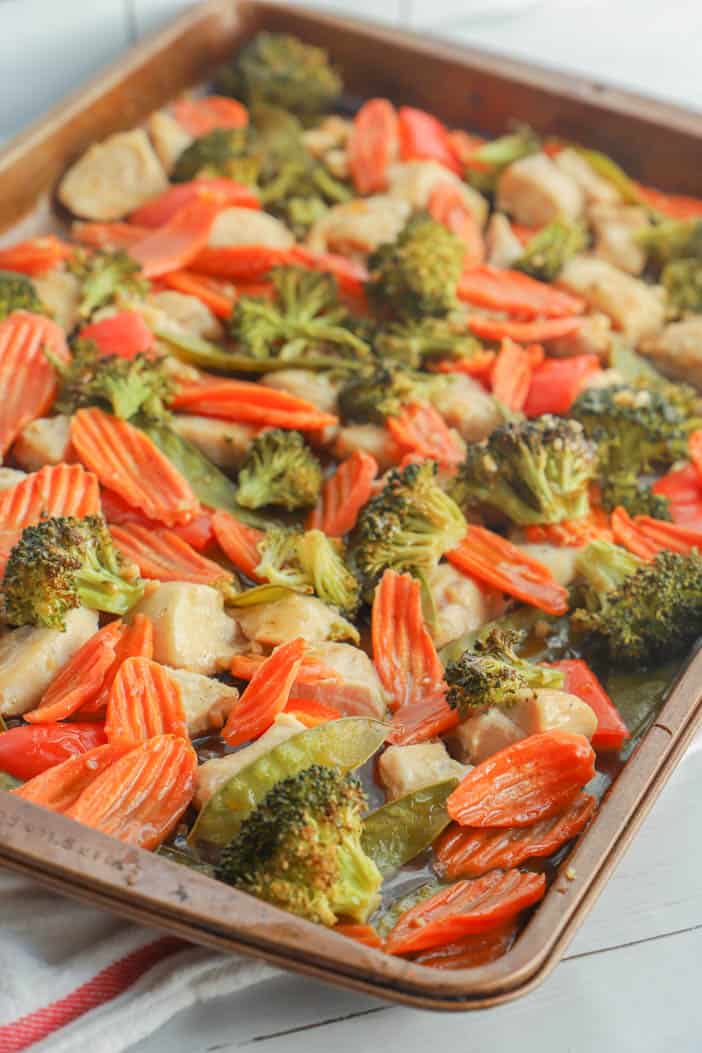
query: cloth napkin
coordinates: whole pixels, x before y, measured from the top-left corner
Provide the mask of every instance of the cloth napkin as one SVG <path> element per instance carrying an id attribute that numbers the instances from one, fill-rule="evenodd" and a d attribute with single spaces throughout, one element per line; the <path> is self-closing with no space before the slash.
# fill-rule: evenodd
<path id="1" fill-rule="evenodd" d="M 193 946 L 176 938 L 126 922 L 107 913 L 67 899 L 8 872 L 0 872 L 0 1053 L 14 1053 L 31 1048 L 32 1053 L 120 1053 L 153 1032 L 177 1012 L 199 1002 L 238 991 L 276 975 L 274 968 L 239 956 L 227 956 Z"/>

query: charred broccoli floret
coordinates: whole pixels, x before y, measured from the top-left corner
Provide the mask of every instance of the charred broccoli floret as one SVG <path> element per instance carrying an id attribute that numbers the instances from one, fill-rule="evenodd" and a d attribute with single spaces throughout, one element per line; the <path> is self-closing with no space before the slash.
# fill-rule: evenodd
<path id="1" fill-rule="evenodd" d="M 425 317 L 421 319 L 390 323 L 380 328 L 374 336 L 373 347 L 379 358 L 385 362 L 389 359 L 415 369 L 421 368 L 426 362 L 436 358 L 470 359 L 482 351 L 482 346 L 479 340 L 467 331 L 465 322 L 448 318 Z"/>
<path id="2" fill-rule="evenodd" d="M 336 607 L 345 614 L 353 614 L 358 607 L 360 596 L 358 581 L 345 564 L 343 544 L 316 529 L 304 532 L 293 528 L 275 526 L 268 529 L 259 545 L 260 561 L 256 569 L 256 575 L 272 584 L 281 585 L 299 592 L 314 593 L 324 602 Z"/>
<path id="3" fill-rule="evenodd" d="M 436 465 L 432 462 L 409 465 L 401 471 L 393 470 L 383 490 L 362 509 L 352 537 L 351 554 L 362 579 L 366 595 L 371 595 L 374 587 L 386 569 L 410 573 L 421 579 L 426 577 L 444 553 L 458 545 L 466 531 L 466 521 L 456 502 L 440 488 L 436 478 Z"/>
<path id="4" fill-rule="evenodd" d="M 634 477 L 622 473 L 607 479 L 603 479 L 600 484 L 602 505 L 607 511 L 611 511 L 618 507 L 623 507 L 631 516 L 640 515 L 645 515 L 664 520 L 670 520 L 669 500 L 664 495 L 655 493 L 650 486 Z"/>
<path id="5" fill-rule="evenodd" d="M 175 182 L 186 182 L 202 176 L 212 177 L 223 176 L 248 185 L 255 184 L 258 176 L 259 166 L 258 159 L 250 157 L 250 142 L 248 128 L 236 128 L 234 129 L 215 129 L 197 138 L 179 155 L 171 174 L 171 180 Z"/>
<path id="6" fill-rule="evenodd" d="M 668 305 L 678 314 L 693 313 L 702 313 L 702 258 L 685 258 L 673 260 L 664 267 L 661 278 L 666 293 Z"/>
<path id="7" fill-rule="evenodd" d="M 459 659 L 446 665 L 445 676 L 448 686 L 446 697 L 450 706 L 459 712 L 461 719 L 465 719 L 473 708 L 488 706 L 509 706 L 532 697 L 537 688 L 559 688 L 563 686 L 564 679 L 562 671 L 527 661 L 518 655 L 516 649 L 521 639 L 521 633 L 493 629 L 484 640 L 478 640 L 472 649 L 464 651 Z"/>
<path id="8" fill-rule="evenodd" d="M 70 517 L 45 519 L 36 525 L 26 527 L 8 559 L 2 584 L 6 618 L 10 625 L 29 625 L 64 630 L 66 613 L 79 606 L 124 616 L 142 596 L 143 584 L 139 578 L 126 577 L 122 559 L 114 547 L 105 521 L 99 515 L 80 519 Z"/>
<path id="9" fill-rule="evenodd" d="M 68 266 L 81 284 L 81 297 L 79 309 L 80 318 L 88 318 L 99 308 L 114 301 L 117 296 L 141 298 L 148 290 L 148 283 L 139 277 L 140 265 L 123 250 L 111 251 L 99 250 L 91 253 L 77 252 Z"/>
<path id="10" fill-rule="evenodd" d="M 660 268 L 674 259 L 702 259 L 702 220 L 668 220 L 652 226 L 648 226 L 637 234 L 637 240 L 646 251 L 648 263 Z"/>
<path id="11" fill-rule="evenodd" d="M 522 255 L 513 263 L 513 268 L 543 281 L 550 282 L 556 278 L 567 261 L 586 247 L 588 242 L 587 230 L 583 224 L 562 219 L 556 219 L 548 224 L 529 240 Z"/>
<path id="12" fill-rule="evenodd" d="M 314 765 L 278 782 L 244 821 L 236 837 L 224 848 L 216 868 L 216 876 L 240 889 L 314 922 L 333 927 L 341 917 L 364 923 L 380 901 L 381 874 L 361 846 L 362 816 L 367 801 L 356 779 L 342 775 L 336 768 Z"/>
<path id="13" fill-rule="evenodd" d="M 541 142 L 530 127 L 522 125 L 513 132 L 481 145 L 471 156 L 471 165 L 466 177 L 473 187 L 484 193 L 491 193 L 495 190 L 498 178 L 502 171 L 511 164 L 539 150 Z"/>
<path id="14" fill-rule="evenodd" d="M 47 314 L 46 310 L 31 279 L 26 275 L 15 272 L 0 270 L 0 321 L 4 319 L 14 311 L 21 310 L 39 314 Z"/>
<path id="15" fill-rule="evenodd" d="M 578 422 L 547 415 L 529 421 L 509 422 L 496 428 L 486 440 L 470 445 L 453 486 L 453 494 L 462 507 L 480 506 L 492 509 L 518 524 L 554 523 L 586 515 L 589 509 L 588 487 L 596 472 L 596 452 Z"/>
<path id="16" fill-rule="evenodd" d="M 216 91 L 240 99 L 249 105 L 262 102 L 281 107 L 306 118 L 316 116 L 330 108 L 342 90 L 341 77 L 331 65 L 325 49 L 304 43 L 293 35 L 260 32 L 239 52 L 233 63 L 220 71 L 215 82 Z"/>
<path id="17" fill-rule="evenodd" d="M 322 482 L 322 471 L 320 463 L 306 444 L 300 432 L 280 429 L 271 429 L 257 436 L 250 446 L 239 474 L 237 500 L 244 507 L 256 509 L 270 505 L 292 510 L 314 505 L 319 495 Z"/>
<path id="18" fill-rule="evenodd" d="M 416 318 L 425 315 L 444 316 L 457 306 L 456 287 L 462 272 L 465 255 L 465 246 L 459 238 L 427 214 L 420 213 L 410 218 L 394 242 L 382 244 L 369 257 L 368 264 L 370 275 L 366 288 L 378 306 L 404 318 Z"/>
<path id="19" fill-rule="evenodd" d="M 142 412 L 152 419 L 165 415 L 164 403 L 171 391 L 172 384 L 161 360 L 140 353 L 130 360 L 116 355 L 103 356 L 92 341 L 78 340 L 73 343 L 71 360 L 65 363 L 50 355 L 50 359 L 59 376 L 59 390 L 54 407 L 61 413 L 71 414 L 82 406 L 99 405 L 123 420 Z"/>
<path id="20" fill-rule="evenodd" d="M 272 269 L 270 276 L 275 290 L 273 302 L 243 295 L 238 301 L 230 322 L 230 334 L 248 354 L 257 359 L 276 358 L 302 367 L 355 367 L 357 356 L 366 357 L 371 353 L 368 345 L 345 326 L 347 311 L 339 304 L 336 281 L 333 276 L 301 267 L 285 266 Z"/>
<path id="21" fill-rule="evenodd" d="M 611 662 L 618 665 L 639 666 L 654 665 L 684 651 L 702 631 L 702 558 L 696 550 L 689 556 L 663 550 L 650 562 L 644 562 L 617 545 L 601 540 L 590 543 L 578 556 L 575 568 L 585 584 L 582 590 L 582 607 L 576 610 L 572 619 L 574 627 L 590 633 L 593 641 L 603 649 Z"/>
<path id="22" fill-rule="evenodd" d="M 378 364 L 365 371 L 347 379 L 339 392 L 338 399 L 339 412 L 345 421 L 384 424 L 386 417 L 397 415 L 403 406 L 411 402 L 426 401 L 433 390 L 444 384 L 445 378 L 420 373 L 389 361 L 386 365 Z"/>

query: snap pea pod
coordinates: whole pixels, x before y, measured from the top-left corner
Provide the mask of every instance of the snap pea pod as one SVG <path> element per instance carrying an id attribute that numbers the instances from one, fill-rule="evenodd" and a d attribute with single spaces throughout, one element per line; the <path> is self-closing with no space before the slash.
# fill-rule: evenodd
<path id="1" fill-rule="evenodd" d="M 258 358 L 232 351 L 225 350 L 193 334 L 172 330 L 166 327 L 155 328 L 155 335 L 168 344 L 171 352 L 180 361 L 198 368 L 225 374 L 263 374 L 296 367 L 312 371 L 329 370 L 355 371 L 361 368 L 356 361 L 319 353 L 303 355 L 287 359 L 281 356 Z"/>
<path id="2" fill-rule="evenodd" d="M 611 184 L 620 194 L 624 202 L 631 204 L 644 204 L 642 196 L 636 184 L 614 160 L 604 153 L 577 145 L 575 149 L 578 153 L 602 179 Z"/>
<path id="3" fill-rule="evenodd" d="M 418 789 L 377 809 L 366 817 L 363 824 L 362 844 L 365 851 L 384 875 L 412 860 L 431 844 L 451 820 L 445 806 L 446 799 L 460 780 L 452 778 Z"/>
<path id="4" fill-rule="evenodd" d="M 239 609 L 278 601 L 289 595 L 293 594 L 294 590 L 282 585 L 265 584 L 248 589 L 241 593 L 226 597 L 227 606 Z"/>
<path id="5" fill-rule="evenodd" d="M 194 850 L 223 847 L 235 837 L 242 823 L 275 784 L 283 779 L 296 774 L 315 763 L 338 768 L 344 772 L 349 772 L 363 764 L 383 744 L 389 727 L 380 721 L 362 717 L 348 717 L 321 724 L 291 737 L 234 775 L 213 794 L 200 813 L 187 840 Z"/>

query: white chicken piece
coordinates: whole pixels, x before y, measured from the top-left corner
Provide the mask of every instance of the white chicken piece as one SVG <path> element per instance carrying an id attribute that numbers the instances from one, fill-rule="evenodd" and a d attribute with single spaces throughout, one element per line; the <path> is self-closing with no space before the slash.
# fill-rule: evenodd
<path id="1" fill-rule="evenodd" d="M 103 221 L 118 220 L 168 188 L 168 179 L 144 129 L 136 129 L 131 131 L 116 133 L 100 143 L 94 144 L 66 173 L 59 186 L 58 195 L 62 203 L 74 214 L 88 220 Z"/>
<path id="2" fill-rule="evenodd" d="M 369 454 L 374 457 L 378 464 L 381 473 L 399 462 L 401 456 L 397 445 L 387 430 L 373 424 L 352 424 L 340 428 L 336 437 L 333 449 L 334 456 L 340 460 L 344 460 L 357 450 Z"/>
<path id="3" fill-rule="evenodd" d="M 438 386 L 430 392 L 430 399 L 449 427 L 454 428 L 466 442 L 477 442 L 487 437 L 502 420 L 502 414 L 497 403 L 476 380 L 464 374 L 452 374 L 447 377 L 447 384 Z"/>
<path id="4" fill-rule="evenodd" d="M 604 260 L 592 256 L 580 255 L 567 261 L 556 283 L 568 291 L 582 297 L 591 308 L 604 313 L 610 318 L 615 328 L 621 331 L 635 344 L 658 331 L 663 325 L 665 308 L 661 289 L 647 284 L 623 272 Z"/>
<path id="5" fill-rule="evenodd" d="M 11 489 L 21 481 L 26 478 L 27 473 L 20 470 L 8 467 L 0 467 L 0 492 Z"/>
<path id="6" fill-rule="evenodd" d="M 580 698 L 568 692 L 561 690 L 543 688 L 535 691 L 532 698 L 516 703 L 510 710 L 510 717 L 523 731 L 525 736 L 556 730 L 579 734 L 591 739 L 597 728 L 598 723 L 596 715 L 590 706 Z"/>
<path id="7" fill-rule="evenodd" d="M 179 686 L 189 734 L 194 737 L 218 730 L 223 726 L 230 711 L 238 700 L 239 696 L 238 690 L 215 679 L 185 670 L 165 666 L 168 676 Z"/>
<path id="8" fill-rule="evenodd" d="M 201 809 L 218 789 L 233 776 L 286 740 L 305 730 L 305 726 L 292 715 L 281 713 L 276 719 L 272 726 L 256 741 L 234 753 L 206 761 L 197 769 L 197 781 L 194 802 L 196 808 Z"/>
<path id="9" fill-rule="evenodd" d="M 320 643 L 325 641 L 349 639 L 358 643 L 358 631 L 334 609 L 328 606 L 316 597 L 294 593 L 276 601 L 237 610 L 236 619 L 243 634 L 248 640 L 266 647 L 273 647 L 297 637 L 313 643 Z"/>
<path id="10" fill-rule="evenodd" d="M 687 381 L 702 391 L 702 315 L 698 315 L 666 325 L 660 333 L 641 344 L 639 350 L 654 360 L 656 366 L 664 373 L 674 379 Z"/>
<path id="11" fill-rule="evenodd" d="M 443 741 L 401 746 L 390 746 L 382 754 L 378 762 L 378 772 L 380 781 L 386 791 L 388 800 L 396 800 L 419 789 L 453 778 L 462 779 L 471 768 L 450 757 Z"/>
<path id="12" fill-rule="evenodd" d="M 237 644 L 237 623 L 225 613 L 222 594 L 216 589 L 205 585 L 183 582 L 165 582 L 148 589 L 140 602 L 132 609 L 131 617 L 141 612 L 152 621 L 154 633 L 154 659 L 163 664 L 210 676 L 227 665 L 232 656 L 241 649 Z"/>
<path id="13" fill-rule="evenodd" d="M 94 611 L 80 607 L 67 612 L 65 631 L 38 627 L 26 626 L 12 630 L 0 637 L 0 716 L 18 716 L 36 707 L 47 688 L 60 670 L 98 629 L 98 614 Z"/>
<path id="14" fill-rule="evenodd" d="M 238 207 L 231 207 L 219 213 L 212 227 L 208 243 L 210 247 L 217 247 L 237 245 L 265 245 L 270 247 L 283 249 L 291 247 L 295 241 L 294 236 L 281 221 L 263 211 Z"/>
<path id="15" fill-rule="evenodd" d="M 391 164 L 388 173 L 388 195 L 406 201 L 413 210 L 421 210 L 427 207 L 432 193 L 436 187 L 442 183 L 449 183 L 459 191 L 466 205 L 481 227 L 486 223 L 488 212 L 488 203 L 480 193 L 465 183 L 461 178 L 435 160 L 416 160 Z"/>
<path id="16" fill-rule="evenodd" d="M 343 382 L 333 378 L 327 373 L 293 368 L 265 374 L 261 379 L 261 383 L 266 386 L 280 391 L 284 391 L 308 401 L 324 412 L 335 414 L 337 410 L 337 397 Z"/>
<path id="17" fill-rule="evenodd" d="M 383 719 L 386 709 L 386 701 L 383 689 L 374 665 L 366 652 L 350 644 L 335 642 L 322 642 L 310 647 L 307 652 L 335 670 L 341 676 L 341 683 L 322 683 L 305 685 L 305 695 L 336 708 L 346 716 L 368 716 Z"/>
<path id="18" fill-rule="evenodd" d="M 365 198 L 359 198 L 332 206 L 309 230 L 306 243 L 309 249 L 317 253 L 333 252 L 356 258 L 363 258 L 383 243 L 394 241 L 406 222 L 411 210 L 406 201 L 387 195 L 378 195 Z"/>
<path id="19" fill-rule="evenodd" d="M 32 279 L 38 295 L 42 302 L 50 312 L 57 324 L 67 332 L 71 331 L 79 320 L 79 308 L 81 297 L 81 288 L 78 278 L 69 271 L 59 267 L 55 267 L 42 276 L 38 276 Z"/>
<path id="20" fill-rule="evenodd" d="M 582 317 L 579 327 L 571 334 L 548 341 L 548 354 L 557 357 L 571 357 L 583 354 L 594 354 L 601 358 L 606 359 L 611 351 L 613 338 L 611 321 L 608 316 L 600 312 L 595 313 Z"/>
<path id="21" fill-rule="evenodd" d="M 651 225 L 648 214 L 643 208 L 632 206 L 597 204 L 590 207 L 588 216 L 595 235 L 594 253 L 597 257 L 605 260 L 629 274 L 636 276 L 643 272 L 646 261 L 646 253 L 636 236 Z"/>
<path id="22" fill-rule="evenodd" d="M 558 153 L 554 160 L 557 167 L 577 183 L 583 192 L 588 204 L 594 203 L 617 204 L 621 202 L 621 196 L 613 184 L 602 178 L 589 163 L 576 149 L 566 148 Z"/>
<path id="23" fill-rule="evenodd" d="M 328 151 L 324 158 L 324 162 L 325 166 L 331 175 L 336 179 L 342 181 L 350 179 L 350 172 L 347 152 L 346 148 L 339 148 Z"/>
<path id="24" fill-rule="evenodd" d="M 500 750 L 525 737 L 523 729 L 515 723 L 507 712 L 497 707 L 490 707 L 469 717 L 459 724 L 453 736 L 458 748 L 460 758 L 465 762 L 476 765 Z"/>
<path id="25" fill-rule="evenodd" d="M 449 563 L 441 563 L 434 568 L 429 577 L 428 583 L 436 610 L 436 619 L 429 629 L 436 647 L 440 648 L 496 618 L 504 612 L 505 602 L 502 594 L 487 587 L 481 588 L 472 579 L 461 573 Z"/>
<path id="26" fill-rule="evenodd" d="M 39 418 L 31 422 L 23 428 L 13 447 L 13 457 L 25 472 L 36 472 L 45 465 L 55 465 L 67 460 L 71 444 L 70 433 L 70 416 L 58 415 L 53 417 Z"/>
<path id="27" fill-rule="evenodd" d="M 156 153 L 165 171 L 169 176 L 181 153 L 193 142 L 193 138 L 166 110 L 159 110 L 152 114 L 149 119 L 147 127 Z"/>
<path id="28" fill-rule="evenodd" d="M 205 339 L 218 340 L 222 335 L 222 327 L 217 319 L 207 306 L 199 298 L 172 290 L 166 290 L 149 295 L 148 302 L 159 311 L 164 313 L 170 321 L 177 324 L 190 333 Z"/>
<path id="29" fill-rule="evenodd" d="M 353 126 L 353 122 L 337 115 L 332 115 L 325 118 L 317 125 L 303 132 L 302 139 L 307 150 L 316 158 L 321 159 L 330 151 L 346 145 L 350 136 Z"/>
<path id="30" fill-rule="evenodd" d="M 242 463 L 255 434 L 255 428 L 242 424 L 194 415 L 175 414 L 170 422 L 171 426 L 182 438 L 196 446 L 207 458 L 218 466 L 225 469 L 238 469 Z"/>
<path id="31" fill-rule="evenodd" d="M 503 213 L 495 212 L 491 217 L 485 233 L 485 243 L 487 255 L 487 263 L 498 268 L 510 268 L 523 253 L 523 247 L 521 242 L 514 232 L 508 219 Z"/>
<path id="32" fill-rule="evenodd" d="M 536 153 L 523 158 L 508 166 L 498 179 L 496 200 L 498 209 L 511 215 L 518 223 L 534 227 L 540 227 L 559 217 L 576 220 L 583 212 L 585 197 L 580 185 L 543 153 Z"/>
<path id="33" fill-rule="evenodd" d="M 580 549 L 576 547 L 558 546 L 545 543 L 519 543 L 518 546 L 525 554 L 541 563 L 549 569 L 555 581 L 566 588 L 576 577 L 575 564 Z"/>

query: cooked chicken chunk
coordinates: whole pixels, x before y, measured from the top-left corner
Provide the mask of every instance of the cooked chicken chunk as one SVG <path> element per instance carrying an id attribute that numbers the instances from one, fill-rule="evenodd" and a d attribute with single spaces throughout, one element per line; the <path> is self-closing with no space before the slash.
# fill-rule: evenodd
<path id="1" fill-rule="evenodd" d="M 89 220 L 107 221 L 120 219 L 168 187 L 167 176 L 144 130 L 137 129 L 115 134 L 102 142 L 94 145 L 71 167 L 61 181 L 58 192 L 60 200 L 73 214 Z"/>
<path id="2" fill-rule="evenodd" d="M 366 198 L 359 198 L 333 206 L 311 227 L 307 239 L 307 245 L 313 251 L 322 253 L 330 251 L 356 257 L 364 257 L 382 243 L 395 240 L 410 214 L 410 206 L 403 200 L 385 194 Z"/>
<path id="3" fill-rule="evenodd" d="M 651 286 L 619 270 L 604 260 L 581 254 L 567 262 L 558 279 L 558 284 L 570 292 L 582 297 L 590 307 L 608 315 L 615 327 L 636 343 L 645 337 L 654 334 L 662 327 L 664 318 L 664 304 L 660 289 Z"/>
<path id="4" fill-rule="evenodd" d="M 417 160 L 408 162 L 394 163 L 389 170 L 389 185 L 388 194 L 395 198 L 399 198 L 408 203 L 413 210 L 426 209 L 433 191 L 439 184 L 447 182 L 459 190 L 468 208 L 481 226 L 486 222 L 489 207 L 485 198 L 456 175 L 438 162 L 431 160 Z"/>
<path id="5" fill-rule="evenodd" d="M 521 242 L 514 232 L 508 219 L 504 214 L 496 212 L 491 217 L 486 230 L 485 239 L 487 255 L 487 261 L 490 265 L 501 268 L 510 268 L 513 264 L 523 253 L 523 247 Z"/>
<path id="6" fill-rule="evenodd" d="M 42 302 L 48 309 L 59 326 L 69 333 L 80 319 L 78 313 L 81 296 L 80 285 L 77 277 L 68 271 L 56 266 L 46 274 L 33 278 L 33 283 Z"/>
<path id="7" fill-rule="evenodd" d="M 539 228 L 560 216 L 570 219 L 578 218 L 582 213 L 584 205 L 584 194 L 577 182 L 560 168 L 545 154 L 537 153 L 526 157 L 510 165 L 499 177 L 497 187 L 497 208 L 513 216 L 518 223 Z"/>
<path id="8" fill-rule="evenodd" d="M 334 455 L 341 461 L 357 450 L 367 453 L 375 458 L 382 472 L 396 464 L 400 458 L 398 448 L 387 430 L 372 424 L 354 424 L 341 427 L 336 438 L 333 450 Z"/>
<path id="9" fill-rule="evenodd" d="M 597 718 L 591 707 L 578 697 L 565 691 L 550 689 L 538 689 L 531 699 L 520 702 L 510 708 L 510 717 L 524 732 L 526 736 L 553 730 L 559 730 L 583 735 L 590 739 L 597 728 Z"/>
<path id="10" fill-rule="evenodd" d="M 387 707 L 382 686 L 374 666 L 366 652 L 350 644 L 334 642 L 321 642 L 309 648 L 309 653 L 335 670 L 341 677 L 341 683 L 323 683 L 306 685 L 305 694 L 323 703 L 331 705 L 347 716 L 361 715 L 382 718 Z"/>
<path id="11" fill-rule="evenodd" d="M 17 469 L 6 467 L 0 467 L 0 493 L 13 487 L 26 478 L 27 473 Z"/>
<path id="12" fill-rule="evenodd" d="M 26 472 L 33 472 L 48 464 L 55 465 L 67 460 L 70 447 L 70 417 L 66 415 L 58 415 L 54 417 L 39 418 L 26 425 L 13 446 L 13 457 Z"/>
<path id="13" fill-rule="evenodd" d="M 470 764 L 478 764 L 496 752 L 525 737 L 523 729 L 519 727 L 506 711 L 496 707 L 491 707 L 464 720 L 456 729 L 455 736 L 461 759 Z"/>
<path id="14" fill-rule="evenodd" d="M 267 374 L 261 378 L 261 383 L 268 387 L 287 392 L 310 402 L 324 412 L 335 414 L 337 409 L 337 398 L 341 382 L 332 378 L 328 373 L 321 372 L 317 373 L 303 369 L 290 368 Z"/>
<path id="15" fill-rule="evenodd" d="M 171 421 L 172 428 L 184 439 L 196 446 L 212 462 L 224 469 L 235 469 L 240 467 L 255 434 L 255 428 L 242 424 L 194 415 L 175 414 Z"/>
<path id="16" fill-rule="evenodd" d="M 702 390 L 702 315 L 696 315 L 685 320 L 672 323 L 666 326 L 661 332 L 642 343 L 639 349 L 642 353 L 652 358 L 658 368 L 667 375 L 674 379 L 687 381 Z"/>
<path id="17" fill-rule="evenodd" d="M 502 420 L 501 412 L 496 402 L 476 380 L 464 374 L 452 374 L 445 385 L 436 388 L 431 394 L 431 401 L 450 427 L 455 428 L 466 442 L 475 442 L 487 437 Z"/>
<path id="18" fill-rule="evenodd" d="M 303 133 L 303 141 L 307 150 L 316 158 L 322 158 L 330 151 L 343 146 L 347 143 L 354 124 L 349 120 L 336 115 L 332 115 L 325 118 L 317 125 L 309 129 Z"/>
<path id="19" fill-rule="evenodd" d="M 154 632 L 154 659 L 160 663 L 209 676 L 223 667 L 237 650 L 237 623 L 225 613 L 222 595 L 218 590 L 204 585 L 181 582 L 165 582 L 150 589 L 131 613 L 142 612 L 152 621 Z"/>
<path id="20" fill-rule="evenodd" d="M 166 667 L 168 674 L 180 689 L 189 735 L 194 737 L 218 730 L 222 727 L 230 711 L 239 698 L 239 693 L 237 689 L 216 679 L 182 669 Z"/>
<path id="21" fill-rule="evenodd" d="M 381 754 L 378 764 L 379 778 L 386 791 L 388 800 L 394 800 L 427 786 L 453 778 L 461 779 L 470 770 L 467 766 L 453 759 L 449 754 L 442 741 L 403 746 L 391 746 Z"/>
<path id="22" fill-rule="evenodd" d="M 351 639 L 356 643 L 358 635 L 354 627 L 333 609 L 314 596 L 292 594 L 278 601 L 241 609 L 236 612 L 237 621 L 244 635 L 248 640 L 267 647 L 273 647 L 296 637 L 317 643 L 329 640 Z"/>
<path id="23" fill-rule="evenodd" d="M 621 202 L 621 196 L 612 183 L 602 178 L 582 155 L 572 148 L 567 148 L 558 153 L 554 161 L 557 167 L 577 183 L 583 192 L 588 203 L 594 203 L 617 204 Z"/>
<path id="24" fill-rule="evenodd" d="M 165 314 L 171 322 L 175 322 L 190 333 L 203 338 L 215 340 L 222 336 L 222 328 L 218 320 L 206 305 L 196 297 L 172 290 L 165 290 L 160 292 L 152 293 L 149 298 L 149 303 Z"/>
<path id="25" fill-rule="evenodd" d="M 441 563 L 432 572 L 429 578 L 429 586 L 437 613 L 435 624 L 429 626 L 435 645 L 439 648 L 478 628 L 503 613 L 505 605 L 503 595 L 487 587 L 482 588 L 474 581 L 461 573 L 449 563 Z"/>
<path id="26" fill-rule="evenodd" d="M 641 274 L 646 262 L 646 253 L 637 239 L 637 235 L 651 225 L 647 212 L 643 208 L 631 206 L 599 204 L 590 206 L 588 216 L 595 235 L 595 243 L 594 252 L 597 257 L 605 260 L 622 270 L 635 276 Z"/>
<path id="27" fill-rule="evenodd" d="M 557 357 L 570 357 L 583 354 L 595 354 L 604 359 L 609 355 L 612 344 L 612 327 L 610 319 L 607 315 L 597 312 L 583 317 L 579 327 L 569 335 L 548 342 L 548 354 Z"/>
<path id="28" fill-rule="evenodd" d="M 232 754 L 207 761 L 197 769 L 197 783 L 194 800 L 195 807 L 202 808 L 216 791 L 233 776 L 286 740 L 306 729 L 294 716 L 282 713 L 276 719 L 272 726 L 256 741 Z"/>
<path id="29" fill-rule="evenodd" d="M 61 668 L 72 658 L 75 653 L 98 629 L 98 616 L 96 612 L 82 608 L 76 608 L 67 614 L 65 631 L 27 626 L 15 629 L 0 637 L 0 715 L 9 716 L 20 715 L 36 707 L 47 688 Z"/>
<path id="30" fill-rule="evenodd" d="M 231 207 L 219 213 L 211 230 L 209 240 L 209 247 L 256 244 L 269 246 L 275 248 L 290 248 L 294 243 L 294 236 L 281 221 L 263 211 L 238 207 Z"/>
<path id="31" fill-rule="evenodd" d="M 193 137 L 167 112 L 163 110 L 158 110 L 150 117 L 148 123 L 148 130 L 156 153 L 165 171 L 169 175 L 180 155 L 193 142 Z"/>
<path id="32" fill-rule="evenodd" d="M 518 544 L 522 551 L 532 558 L 537 560 L 548 568 L 556 582 L 566 587 L 575 579 L 575 562 L 579 552 L 578 548 L 537 543 Z"/>

